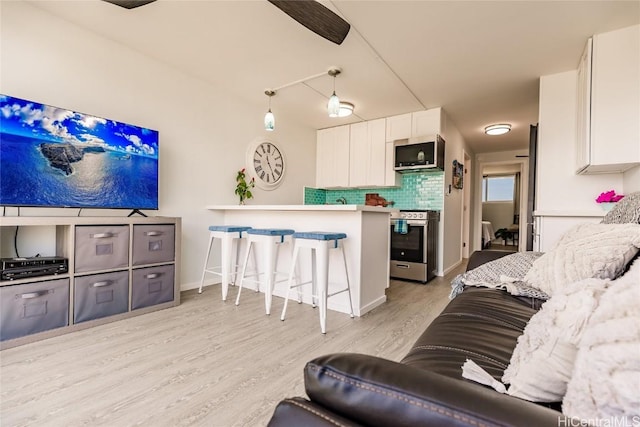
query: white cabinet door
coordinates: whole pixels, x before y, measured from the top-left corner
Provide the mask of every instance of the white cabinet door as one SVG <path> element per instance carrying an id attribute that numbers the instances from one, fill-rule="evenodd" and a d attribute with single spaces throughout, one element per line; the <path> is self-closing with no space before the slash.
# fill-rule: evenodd
<path id="1" fill-rule="evenodd" d="M 640 163 L 640 127 L 638 123 L 640 115 L 640 25 L 630 27 L 594 36 L 593 44 L 591 126 L 591 164 L 596 165 L 612 165 L 613 170 L 622 171 Z"/>
<path id="2" fill-rule="evenodd" d="M 386 185 L 385 179 L 386 175 L 386 139 L 385 135 L 386 123 L 385 119 L 379 119 L 368 122 L 368 134 L 367 134 L 369 153 L 368 159 L 367 180 L 367 185 L 382 186 Z"/>
<path id="3" fill-rule="evenodd" d="M 412 129 L 412 113 L 404 114 L 386 118 L 386 142 L 393 142 L 394 140 L 410 138 Z"/>
<path id="4" fill-rule="evenodd" d="M 349 183 L 349 145 L 350 125 L 346 125 L 317 131 L 316 170 L 316 186 L 320 188 L 341 187 L 347 187 Z"/>
<path id="5" fill-rule="evenodd" d="M 588 74 L 588 59 L 582 58 L 578 72 L 578 84 L 584 83 L 578 94 L 578 108 L 577 127 L 578 149 L 577 154 L 579 173 L 620 173 L 640 164 L 640 127 L 637 122 L 640 114 L 640 24 L 618 30 L 595 35 L 592 42 L 590 87 L 586 90 L 584 80 Z M 581 104 L 590 98 L 588 108 Z"/>
<path id="6" fill-rule="evenodd" d="M 386 163 L 385 118 L 371 121 L 358 123 L 351 125 L 350 146 L 350 157 L 349 184 L 351 187 L 384 186 L 386 175 Z"/>
<path id="7" fill-rule="evenodd" d="M 440 126 L 441 116 L 441 108 L 433 108 L 431 109 L 412 113 L 412 128 L 411 137 L 430 136 L 442 133 L 441 132 Z"/>
<path id="8" fill-rule="evenodd" d="M 576 149 L 576 171 L 580 172 L 586 168 L 590 163 L 590 127 L 591 79 L 591 62 L 592 40 L 591 37 L 588 41 L 585 49 L 579 63 L 577 73 L 577 108 Z"/>
<path id="9" fill-rule="evenodd" d="M 369 162 L 368 122 L 361 122 L 351 125 L 350 133 L 350 142 L 349 185 L 352 187 L 363 186 L 367 185 Z"/>

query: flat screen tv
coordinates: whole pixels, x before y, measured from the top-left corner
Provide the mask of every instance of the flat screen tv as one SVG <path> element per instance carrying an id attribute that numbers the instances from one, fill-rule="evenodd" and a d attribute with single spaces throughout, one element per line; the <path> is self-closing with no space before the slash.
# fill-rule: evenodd
<path id="1" fill-rule="evenodd" d="M 158 131 L 0 94 L 0 206 L 132 209 L 158 209 Z"/>

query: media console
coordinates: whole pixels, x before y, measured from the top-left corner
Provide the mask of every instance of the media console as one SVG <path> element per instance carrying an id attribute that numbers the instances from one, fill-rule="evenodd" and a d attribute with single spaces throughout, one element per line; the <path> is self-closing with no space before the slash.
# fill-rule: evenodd
<path id="1" fill-rule="evenodd" d="M 0 350 L 71 332 L 175 306 L 180 303 L 180 251 L 181 219 L 170 217 L 0 217 L 0 234 L 4 237 L 16 227 L 49 227 L 56 230 L 52 233 L 43 233 L 44 237 L 55 235 L 55 254 L 29 258 L 12 258 L 12 247 L 0 246 L 2 273 L 0 284 Z"/>

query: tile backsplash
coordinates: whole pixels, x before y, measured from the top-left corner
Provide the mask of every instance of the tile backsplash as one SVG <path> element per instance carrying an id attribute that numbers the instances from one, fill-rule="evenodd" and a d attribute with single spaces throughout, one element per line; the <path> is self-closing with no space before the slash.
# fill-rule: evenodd
<path id="1" fill-rule="evenodd" d="M 444 172 L 417 172 L 402 174 L 402 185 L 398 188 L 394 187 L 361 189 L 343 189 L 327 190 L 305 187 L 304 204 L 336 204 L 337 199 L 344 197 L 348 204 L 364 204 L 366 193 L 375 193 L 389 201 L 395 201 L 394 208 L 408 210 L 412 209 L 429 210 L 442 210 L 444 202 Z"/>

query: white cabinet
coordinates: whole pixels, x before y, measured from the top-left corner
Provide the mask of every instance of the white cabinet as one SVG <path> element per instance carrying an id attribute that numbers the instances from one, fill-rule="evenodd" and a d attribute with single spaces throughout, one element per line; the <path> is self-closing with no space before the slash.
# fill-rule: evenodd
<path id="1" fill-rule="evenodd" d="M 427 110 L 421 111 L 386 118 L 386 141 L 391 142 L 400 139 L 425 136 L 429 136 L 442 133 L 441 124 L 441 119 L 442 115 L 441 108 L 435 108 Z"/>
<path id="2" fill-rule="evenodd" d="M 596 35 L 587 46 L 578 68 L 577 167 L 577 173 L 613 173 L 622 172 L 640 164 L 640 127 L 638 123 L 640 115 L 640 24 L 618 30 Z"/>
<path id="3" fill-rule="evenodd" d="M 441 126 L 441 108 L 434 108 L 427 110 L 412 113 L 412 137 L 430 136 L 442 133 Z"/>
<path id="4" fill-rule="evenodd" d="M 349 186 L 350 125 L 344 125 L 337 127 L 319 130 L 317 134 L 316 161 L 316 186 L 320 188 L 345 187 Z"/>
<path id="5" fill-rule="evenodd" d="M 400 139 L 410 138 L 412 130 L 412 113 L 404 114 L 386 118 L 386 141 L 391 142 Z"/>
<path id="6" fill-rule="evenodd" d="M 399 186 L 399 174 L 394 171 L 394 157 L 393 144 L 385 142 L 386 122 L 385 118 L 376 120 L 320 130 L 317 133 L 317 144 L 316 187 L 323 188 Z"/>
<path id="7" fill-rule="evenodd" d="M 352 187 L 375 186 L 395 185 L 395 179 L 390 183 L 386 183 L 387 173 L 387 161 L 386 163 L 387 150 L 385 138 L 385 119 L 372 120 L 374 121 L 363 122 L 351 125 L 350 144 L 350 154 L 349 185 Z"/>

